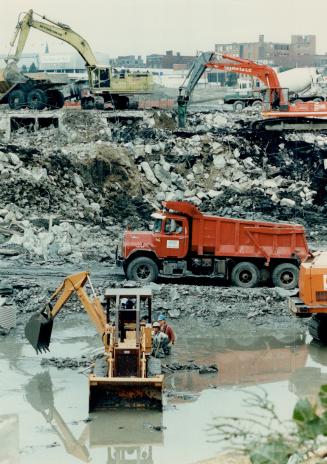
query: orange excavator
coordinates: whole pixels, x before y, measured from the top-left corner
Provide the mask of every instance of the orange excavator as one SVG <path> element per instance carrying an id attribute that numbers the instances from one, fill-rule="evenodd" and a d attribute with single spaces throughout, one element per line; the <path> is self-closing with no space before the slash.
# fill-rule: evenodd
<path id="1" fill-rule="evenodd" d="M 301 264 L 299 276 L 299 291 L 298 295 L 290 297 L 289 302 L 289 306 L 292 312 L 298 317 L 311 317 L 309 324 L 309 333 L 314 339 L 327 345 L 327 251 L 323 252 L 318 252 Z"/>
<path id="2" fill-rule="evenodd" d="M 198 56 L 191 68 L 183 84 L 179 89 L 179 95 L 177 100 L 178 106 L 179 127 L 185 127 L 187 105 L 194 88 L 204 72 L 208 69 L 214 69 L 255 77 L 261 81 L 266 88 L 263 104 L 263 109 L 262 113 L 263 119 L 252 123 L 252 128 L 256 130 L 268 130 L 272 131 L 291 130 L 323 130 L 327 129 L 327 102 L 315 101 L 289 103 L 288 88 L 282 88 L 279 81 L 276 71 L 272 68 L 264 64 L 260 64 L 253 61 L 226 54 L 218 55 L 222 58 L 218 62 L 216 53 L 205 52 Z"/>

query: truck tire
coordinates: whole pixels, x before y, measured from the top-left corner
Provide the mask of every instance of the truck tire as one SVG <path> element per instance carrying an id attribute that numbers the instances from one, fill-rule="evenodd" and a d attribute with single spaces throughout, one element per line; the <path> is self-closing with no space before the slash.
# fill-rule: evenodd
<path id="1" fill-rule="evenodd" d="M 245 103 L 243 101 L 239 100 L 234 102 L 233 107 L 234 111 L 240 111 L 244 109 L 245 105 Z"/>
<path id="2" fill-rule="evenodd" d="M 317 97 L 313 99 L 313 102 L 322 102 L 323 100 L 323 98 L 321 97 Z"/>
<path id="3" fill-rule="evenodd" d="M 82 98 L 81 101 L 81 108 L 85 110 L 90 110 L 94 109 L 95 103 L 93 98 Z"/>
<path id="4" fill-rule="evenodd" d="M 65 99 L 63 94 L 60 90 L 56 89 L 51 89 L 46 92 L 47 101 L 46 105 L 48 108 L 55 109 L 59 109 L 63 107 L 64 105 Z"/>
<path id="5" fill-rule="evenodd" d="M 262 110 L 263 106 L 263 105 L 262 101 L 258 100 L 254 101 L 252 104 L 252 108 L 260 110 Z"/>
<path id="6" fill-rule="evenodd" d="M 299 270 L 297 266 L 291 263 L 283 263 L 276 266 L 272 273 L 272 279 L 274 286 L 283 288 L 289 290 L 294 289 L 298 284 L 298 278 Z"/>
<path id="7" fill-rule="evenodd" d="M 30 109 L 39 110 L 43 110 L 46 106 L 47 102 L 47 98 L 46 93 L 42 90 L 38 89 L 34 89 L 29 92 L 27 96 L 27 104 Z"/>
<path id="8" fill-rule="evenodd" d="M 158 274 L 158 267 L 156 263 L 150 258 L 146 257 L 139 257 L 129 263 L 127 267 L 127 277 L 129 280 L 133 280 L 138 282 L 147 283 L 156 281 Z"/>
<path id="9" fill-rule="evenodd" d="M 309 323 L 309 332 L 313 339 L 318 341 L 324 344 L 327 344 L 327 319 L 326 315 L 322 314 L 314 314 Z"/>
<path id="10" fill-rule="evenodd" d="M 231 280 L 232 284 L 239 287 L 248 288 L 256 287 L 260 280 L 260 272 L 257 266 L 253 263 L 244 261 L 236 264 L 232 270 L 231 275 Z"/>
<path id="11" fill-rule="evenodd" d="M 18 90 L 14 90 L 9 94 L 8 101 L 9 107 L 12 109 L 19 109 L 25 106 L 26 106 L 26 98 L 24 93 L 22 90 L 16 89 Z"/>
<path id="12" fill-rule="evenodd" d="M 100 110 L 104 110 L 104 98 L 100 96 L 96 96 L 98 97 L 95 97 L 94 102 L 95 109 Z"/>

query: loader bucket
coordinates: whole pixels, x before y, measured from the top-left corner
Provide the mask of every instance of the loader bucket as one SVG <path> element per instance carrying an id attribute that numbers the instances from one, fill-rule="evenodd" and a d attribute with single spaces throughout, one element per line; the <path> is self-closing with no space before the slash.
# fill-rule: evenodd
<path id="1" fill-rule="evenodd" d="M 162 410 L 162 402 L 163 376 L 159 376 L 155 378 L 121 378 L 95 377 L 91 374 L 89 380 L 89 411 L 122 408 L 130 408 L 153 409 Z"/>
<path id="2" fill-rule="evenodd" d="M 25 327 L 25 335 L 27 339 L 37 352 L 38 353 L 49 351 L 49 347 L 51 336 L 53 323 L 53 319 L 47 317 L 43 310 L 42 312 L 33 315 L 28 322 Z"/>

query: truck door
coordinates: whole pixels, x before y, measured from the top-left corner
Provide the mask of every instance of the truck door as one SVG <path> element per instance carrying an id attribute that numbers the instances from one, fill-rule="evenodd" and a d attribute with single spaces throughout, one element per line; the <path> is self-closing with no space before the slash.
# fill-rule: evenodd
<path id="1" fill-rule="evenodd" d="M 161 237 L 161 241 L 160 252 L 161 257 L 172 257 L 183 258 L 187 255 L 188 249 L 189 231 L 188 222 L 186 218 L 173 219 L 174 218 L 166 218 L 163 225 L 163 233 Z"/>

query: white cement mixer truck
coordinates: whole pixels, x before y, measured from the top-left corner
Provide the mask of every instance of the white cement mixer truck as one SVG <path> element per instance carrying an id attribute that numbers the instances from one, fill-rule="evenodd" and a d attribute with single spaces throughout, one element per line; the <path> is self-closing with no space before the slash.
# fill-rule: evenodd
<path id="1" fill-rule="evenodd" d="M 324 81 L 323 77 L 316 68 L 294 68 L 277 74 L 282 88 L 289 88 L 290 102 L 309 101 L 326 101 L 327 91 L 324 87 Z M 238 111 L 247 106 L 251 106 L 261 108 L 263 99 L 262 92 L 264 89 L 263 85 L 258 87 L 257 82 L 252 82 L 251 78 L 247 78 L 248 83 L 246 85 L 244 77 L 238 80 L 238 88 L 232 93 L 224 95 L 224 104 L 233 104 L 234 110 Z"/>

